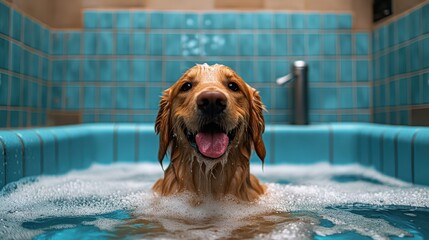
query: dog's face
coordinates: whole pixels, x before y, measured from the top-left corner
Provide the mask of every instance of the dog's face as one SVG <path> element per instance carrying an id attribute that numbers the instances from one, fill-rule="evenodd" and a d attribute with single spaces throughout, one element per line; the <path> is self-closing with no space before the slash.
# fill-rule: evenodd
<path id="1" fill-rule="evenodd" d="M 227 161 L 229 152 L 240 145 L 243 141 L 252 142 L 254 148 L 261 160 L 265 158 L 265 148 L 262 139 L 262 134 L 264 130 L 264 119 L 262 113 L 264 107 L 256 90 L 247 85 L 233 70 L 225 66 L 216 64 L 211 66 L 205 64 L 192 67 L 171 87 L 164 91 L 160 104 L 160 109 L 156 121 L 156 132 L 160 134 L 160 146 L 158 158 L 162 160 L 168 148 L 173 141 L 180 150 L 195 157 L 200 161 L 208 162 Z"/>

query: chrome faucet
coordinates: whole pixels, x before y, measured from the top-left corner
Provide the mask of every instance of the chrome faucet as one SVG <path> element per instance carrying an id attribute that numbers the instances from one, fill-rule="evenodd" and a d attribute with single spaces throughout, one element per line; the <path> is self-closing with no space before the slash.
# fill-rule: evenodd
<path id="1" fill-rule="evenodd" d="M 294 102 L 291 106 L 291 123 L 299 125 L 305 125 L 309 123 L 308 118 L 308 96 L 307 92 L 308 84 L 308 65 L 304 61 L 300 60 L 294 62 L 291 66 L 291 72 L 287 75 L 276 79 L 276 84 L 281 85 L 288 83 L 294 84 L 292 93 Z"/>

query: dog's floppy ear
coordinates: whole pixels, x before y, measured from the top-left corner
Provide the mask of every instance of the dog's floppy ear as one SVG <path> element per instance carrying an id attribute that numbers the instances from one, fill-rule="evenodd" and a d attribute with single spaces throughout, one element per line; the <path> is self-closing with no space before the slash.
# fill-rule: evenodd
<path id="1" fill-rule="evenodd" d="M 160 106 L 155 125 L 155 132 L 160 135 L 159 136 L 159 144 L 158 159 L 162 167 L 162 161 L 164 157 L 166 154 L 171 138 L 170 140 L 171 135 L 170 132 L 171 128 L 170 121 L 170 89 L 168 89 L 164 91 L 160 101 Z"/>
<path id="2" fill-rule="evenodd" d="M 253 143 L 254 144 L 254 148 L 259 158 L 264 161 L 266 155 L 266 151 L 264 143 L 262 137 L 262 135 L 265 129 L 265 124 L 263 115 L 263 111 L 266 110 L 261 100 L 259 93 L 254 89 L 250 87 L 250 119 L 249 130 L 251 134 Z"/>

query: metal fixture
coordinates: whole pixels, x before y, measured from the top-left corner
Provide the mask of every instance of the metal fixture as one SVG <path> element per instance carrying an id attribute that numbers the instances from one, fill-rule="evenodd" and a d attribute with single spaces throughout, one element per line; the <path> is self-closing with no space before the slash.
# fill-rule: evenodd
<path id="1" fill-rule="evenodd" d="M 291 123 L 299 125 L 305 125 L 309 123 L 308 118 L 308 73 L 308 65 L 304 61 L 300 60 L 294 62 L 291 66 L 291 72 L 287 75 L 277 79 L 276 81 L 278 85 L 282 85 L 288 83 L 294 84 L 292 88 L 293 100 L 291 111 Z"/>

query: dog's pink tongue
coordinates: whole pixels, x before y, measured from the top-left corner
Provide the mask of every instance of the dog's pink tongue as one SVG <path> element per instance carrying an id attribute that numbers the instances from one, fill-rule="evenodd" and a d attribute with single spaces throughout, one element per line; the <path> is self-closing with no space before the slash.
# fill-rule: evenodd
<path id="1" fill-rule="evenodd" d="M 201 154 L 202 154 L 207 157 L 214 158 L 218 158 L 223 155 L 226 151 L 228 146 L 229 140 L 228 136 L 224 133 L 203 133 L 199 132 L 201 133 L 197 133 L 195 139 L 196 139 L 196 143 Z"/>

